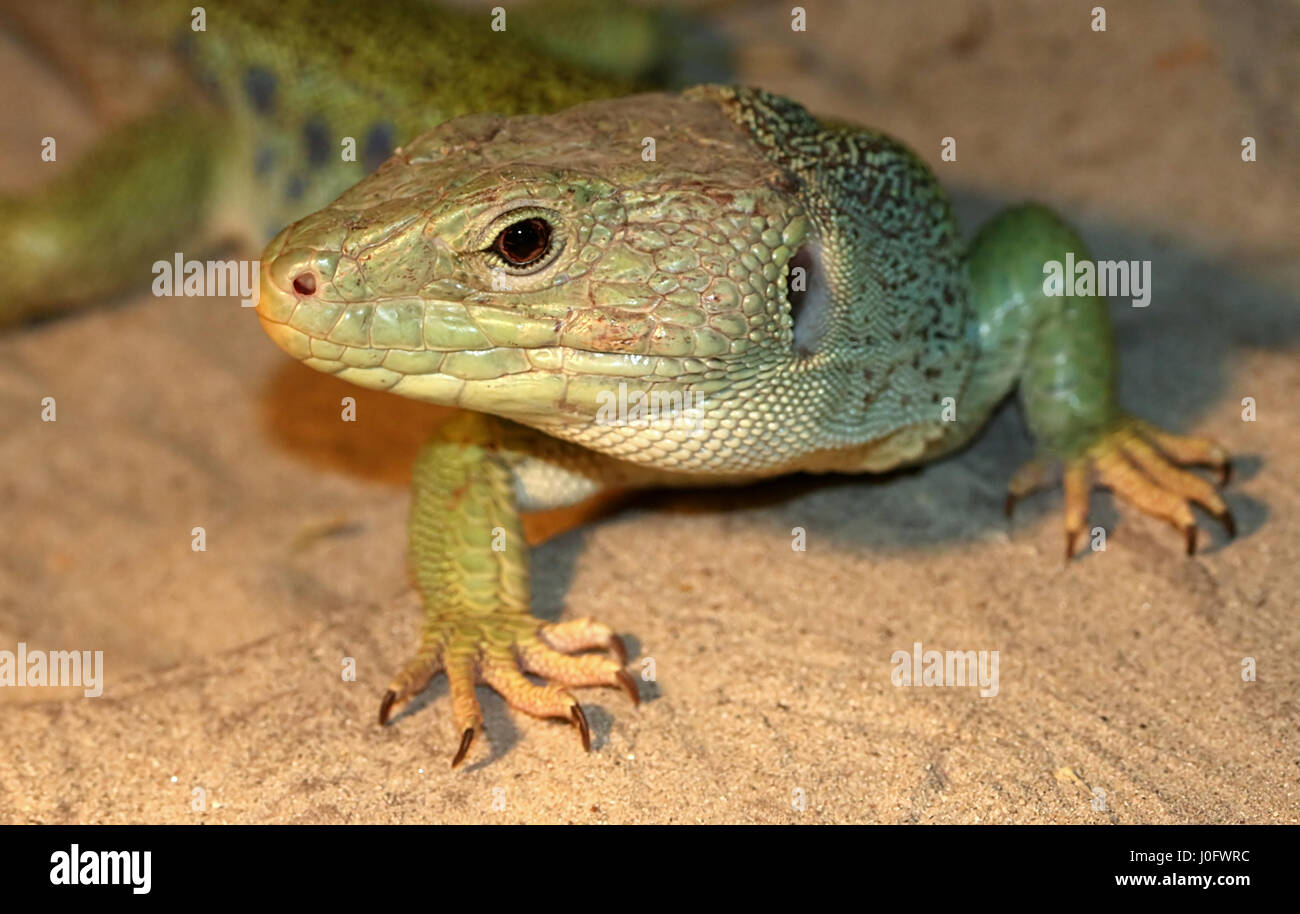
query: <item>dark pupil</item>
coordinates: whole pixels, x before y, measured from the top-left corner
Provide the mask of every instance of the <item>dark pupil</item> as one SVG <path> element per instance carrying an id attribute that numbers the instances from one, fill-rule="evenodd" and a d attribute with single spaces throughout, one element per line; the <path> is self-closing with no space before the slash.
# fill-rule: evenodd
<path id="1" fill-rule="evenodd" d="M 546 253 L 550 239 L 550 227 L 542 218 L 532 218 L 512 224 L 500 233 L 495 244 L 498 253 L 512 264 L 522 266 L 536 261 Z"/>

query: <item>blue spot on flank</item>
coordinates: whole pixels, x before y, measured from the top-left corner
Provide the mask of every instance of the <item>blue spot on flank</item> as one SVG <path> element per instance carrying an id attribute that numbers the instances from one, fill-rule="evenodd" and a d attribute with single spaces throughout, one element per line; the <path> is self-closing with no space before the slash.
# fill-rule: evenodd
<path id="1" fill-rule="evenodd" d="M 308 162 L 313 167 L 319 167 L 329 162 L 332 146 L 328 126 L 322 118 L 313 117 L 304 124 L 303 131 L 303 136 Z"/>
<path id="2" fill-rule="evenodd" d="M 305 184 L 303 180 L 300 176 L 294 175 L 289 180 L 286 191 L 286 196 L 288 200 L 298 200 L 303 196 L 305 189 Z"/>
<path id="3" fill-rule="evenodd" d="M 255 110 L 260 114 L 269 114 L 274 108 L 276 81 L 276 76 L 269 70 L 260 66 L 249 67 L 244 76 L 244 88 Z"/>
<path id="4" fill-rule="evenodd" d="M 274 151 L 270 146 L 261 148 L 255 153 L 254 166 L 254 174 L 259 177 L 264 177 L 271 172 L 274 165 L 275 155 Z"/>
<path id="5" fill-rule="evenodd" d="M 393 124 L 385 122 L 373 125 L 365 136 L 363 155 L 363 163 L 367 172 L 373 172 L 390 155 L 395 144 L 395 129 Z"/>

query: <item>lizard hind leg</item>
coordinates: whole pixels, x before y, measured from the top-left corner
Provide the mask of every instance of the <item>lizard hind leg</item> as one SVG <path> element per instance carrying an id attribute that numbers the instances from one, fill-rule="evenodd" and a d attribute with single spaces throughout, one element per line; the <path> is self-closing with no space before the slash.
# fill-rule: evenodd
<path id="1" fill-rule="evenodd" d="M 4 277 L 6 295 L 0 301 L 0 326 L 68 310 L 147 282 L 156 275 L 150 267 L 161 259 L 168 263 L 174 253 L 206 239 L 207 223 L 217 196 L 217 176 L 234 143 L 218 116 L 205 108 L 169 107 L 119 126 L 77 160 L 61 167 L 54 179 L 29 196 L 0 196 L 0 276 Z"/>

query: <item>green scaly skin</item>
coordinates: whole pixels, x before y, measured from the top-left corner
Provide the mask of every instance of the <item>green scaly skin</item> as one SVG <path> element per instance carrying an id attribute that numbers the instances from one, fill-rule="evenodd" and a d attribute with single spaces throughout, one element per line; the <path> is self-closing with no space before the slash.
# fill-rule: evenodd
<path id="1" fill-rule="evenodd" d="M 1215 487 L 1176 464 L 1227 466 L 1226 455 L 1208 440 L 1172 436 L 1123 413 L 1115 401 L 1115 357 L 1105 302 L 1093 296 L 1049 297 L 1042 292 L 1043 262 L 1088 254 L 1078 236 L 1046 208 L 1025 205 L 998 216 L 967 248 L 958 236 L 946 196 L 927 167 L 907 149 L 877 131 L 820 123 L 792 101 L 755 90 L 706 87 L 587 104 L 545 117 L 473 116 L 451 121 L 407 144 L 374 175 L 276 237 L 264 252 L 259 317 L 276 344 L 308 365 L 366 386 L 472 411 L 442 429 L 417 461 L 409 554 L 428 616 L 421 648 L 383 698 L 381 722 L 441 670 L 448 674 L 461 761 L 481 721 L 472 686 L 485 681 L 523 711 L 573 719 L 587 739 L 580 707 L 563 686 L 631 685 L 619 659 L 570 651 L 620 647 L 608 628 L 587 619 L 542 626 L 528 614 L 527 556 L 517 512 L 572 504 L 607 489 L 737 483 L 794 471 L 878 472 L 934 458 L 966 444 L 1016 385 L 1041 456 L 1011 479 L 1012 498 L 1043 483 L 1048 464 L 1065 464 L 1067 556 L 1084 527 L 1092 478 L 1195 538 L 1190 500 L 1232 525 Z M 602 410 L 622 384 L 625 396 L 648 395 L 677 408 L 643 421 L 610 422 Z M 499 245 L 507 228 L 539 221 L 550 237 L 523 266 L 510 263 Z M 553 684 L 534 686 L 519 670 L 541 674 Z M 796 267 L 808 272 L 804 291 L 790 281 Z M 653 160 L 642 156 L 647 136 L 656 140 Z"/>

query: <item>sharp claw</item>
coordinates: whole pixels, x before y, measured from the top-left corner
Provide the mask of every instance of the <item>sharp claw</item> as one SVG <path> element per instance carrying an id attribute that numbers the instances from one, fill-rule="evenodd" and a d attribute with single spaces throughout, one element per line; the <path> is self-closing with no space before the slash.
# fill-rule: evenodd
<path id="1" fill-rule="evenodd" d="M 622 639 L 616 635 L 612 635 L 610 639 L 610 647 L 619 661 L 620 665 L 626 665 L 628 657 L 626 647 Z"/>
<path id="2" fill-rule="evenodd" d="M 1074 556 L 1076 549 L 1078 537 L 1081 531 L 1067 530 L 1066 535 L 1065 560 L 1070 561 Z"/>
<path id="3" fill-rule="evenodd" d="M 630 675 L 624 670 L 619 670 L 616 675 L 620 685 L 627 694 L 635 706 L 639 706 L 639 693 L 634 681 Z"/>
<path id="4" fill-rule="evenodd" d="M 382 698 L 378 716 L 378 722 L 380 726 L 384 726 L 388 721 L 391 710 L 396 700 L 397 696 L 396 692 L 392 690 L 388 690 Z"/>
<path id="5" fill-rule="evenodd" d="M 1186 556 L 1193 556 L 1196 550 L 1197 528 L 1195 524 L 1191 524 L 1183 529 L 1186 542 Z"/>
<path id="6" fill-rule="evenodd" d="M 1233 470 L 1232 461 L 1229 459 L 1224 461 L 1220 469 L 1220 486 L 1223 487 L 1228 485 L 1232 478 Z"/>
<path id="7" fill-rule="evenodd" d="M 1014 493 L 1008 492 L 1005 498 L 1004 505 L 1004 514 L 1007 519 L 1011 518 L 1016 504 L 1018 500 L 1018 496 Z"/>
<path id="8" fill-rule="evenodd" d="M 587 720 L 580 706 L 575 702 L 571 711 L 571 718 L 575 725 L 578 727 L 583 745 L 584 751 L 590 752 L 590 732 Z"/>
<path id="9" fill-rule="evenodd" d="M 1230 510 L 1225 509 L 1221 514 L 1215 514 L 1216 520 L 1224 527 L 1229 539 L 1236 538 L 1237 530 L 1235 519 Z"/>
<path id="10" fill-rule="evenodd" d="M 459 765 L 465 757 L 470 747 L 474 737 L 475 731 L 473 726 L 465 730 L 462 736 L 459 748 L 451 763 L 453 769 Z"/>

